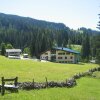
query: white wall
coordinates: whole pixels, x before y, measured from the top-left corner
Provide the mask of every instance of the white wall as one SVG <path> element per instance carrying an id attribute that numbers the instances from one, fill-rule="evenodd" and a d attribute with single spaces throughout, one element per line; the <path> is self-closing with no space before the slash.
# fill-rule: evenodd
<path id="1" fill-rule="evenodd" d="M 77 56 L 75 56 L 75 54 L 63 51 L 59 50 L 56 50 L 56 62 L 69 63 L 76 63 Z M 51 60 L 51 55 L 52 57 L 51 51 L 47 51 L 41 55 L 40 58 L 41 59 L 47 60 L 46 59 L 47 56 L 49 61 Z M 59 53 L 66 53 L 63 55 L 59 55 Z M 59 57 L 62 57 L 62 59 L 57 58 Z M 64 58 L 67 57 L 67 59 Z M 71 57 L 72 57 L 72 58 L 71 59 Z"/>
<path id="2" fill-rule="evenodd" d="M 19 52 L 7 52 L 7 56 L 16 56 L 14 55 L 19 56 L 20 56 L 21 53 Z"/>
<path id="3" fill-rule="evenodd" d="M 48 57 L 49 62 L 51 59 L 51 52 L 49 51 L 47 51 L 41 55 L 40 58 L 41 59 L 46 60 L 46 57 Z"/>
<path id="4" fill-rule="evenodd" d="M 74 55 L 72 53 L 68 54 L 66 54 L 67 52 L 63 51 L 56 51 L 56 62 L 63 62 L 61 61 L 70 62 L 74 62 Z M 59 55 L 59 53 L 66 53 L 64 54 L 66 55 Z M 62 59 L 57 58 L 59 57 L 62 57 Z M 64 58 L 67 57 L 67 59 Z M 71 58 L 72 56 L 72 60 Z"/>

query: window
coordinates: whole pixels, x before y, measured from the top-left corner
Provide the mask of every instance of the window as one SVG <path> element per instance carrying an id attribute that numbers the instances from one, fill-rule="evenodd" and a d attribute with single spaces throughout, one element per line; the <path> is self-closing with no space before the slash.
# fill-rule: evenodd
<path id="1" fill-rule="evenodd" d="M 61 63 L 64 63 L 64 61 L 61 61 Z"/>
<path id="2" fill-rule="evenodd" d="M 58 53 L 58 55 L 65 55 L 65 53 Z"/>
<path id="3" fill-rule="evenodd" d="M 62 55 L 62 53 L 58 53 L 58 55 Z"/>
<path id="4" fill-rule="evenodd" d="M 58 57 L 58 59 L 62 59 L 62 57 Z"/>
<path id="5" fill-rule="evenodd" d="M 66 52 L 66 55 L 70 54 L 70 52 Z"/>
<path id="6" fill-rule="evenodd" d="M 67 59 L 67 57 L 64 58 Z"/>
<path id="7" fill-rule="evenodd" d="M 45 59 L 48 60 L 48 56 L 46 56 Z"/>
<path id="8" fill-rule="evenodd" d="M 70 58 L 71 59 L 73 59 L 72 55 Z"/>
<path id="9" fill-rule="evenodd" d="M 56 54 L 56 50 L 51 50 L 51 54 Z"/>

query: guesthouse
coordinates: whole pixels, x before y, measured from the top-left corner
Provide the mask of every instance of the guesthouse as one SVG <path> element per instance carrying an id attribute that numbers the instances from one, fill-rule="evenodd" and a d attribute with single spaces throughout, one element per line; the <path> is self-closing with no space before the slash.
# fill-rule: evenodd
<path id="1" fill-rule="evenodd" d="M 79 52 L 68 48 L 60 47 L 57 47 L 50 49 L 44 52 L 40 55 L 40 59 L 42 60 L 46 60 L 55 62 L 60 63 L 78 63 L 79 59 L 79 55 L 80 53 Z"/>

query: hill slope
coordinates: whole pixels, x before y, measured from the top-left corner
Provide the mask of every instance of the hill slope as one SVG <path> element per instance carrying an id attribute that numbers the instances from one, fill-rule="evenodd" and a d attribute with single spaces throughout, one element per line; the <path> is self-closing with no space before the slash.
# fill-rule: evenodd
<path id="1" fill-rule="evenodd" d="M 28 17 L 23 17 L 15 15 L 12 15 L 0 13 L 0 45 L 3 42 L 7 44 L 7 43 L 11 43 L 12 44 L 14 48 L 21 48 L 22 50 L 27 47 L 29 48 L 32 56 L 34 55 L 36 56 L 40 53 L 44 51 L 49 48 L 53 47 L 54 46 L 62 46 L 62 43 L 64 47 L 66 47 L 68 43 L 68 40 L 70 40 L 70 43 L 80 45 L 82 44 L 82 41 L 85 36 L 85 34 L 88 34 L 90 38 L 97 33 L 99 33 L 99 32 L 91 30 L 92 29 L 81 28 L 77 30 L 73 30 L 67 27 L 62 23 L 47 22 L 47 21 L 33 19 Z"/>
<path id="2" fill-rule="evenodd" d="M 53 43 L 54 40 L 59 41 L 59 39 L 62 40 L 61 34 L 65 34 L 65 36 L 67 36 L 67 32 L 66 30 L 70 28 L 67 28 L 64 24 L 60 23 L 49 22 L 40 20 L 33 19 L 28 17 L 24 17 L 13 15 L 9 15 L 1 13 L 0 14 L 0 45 L 2 42 L 7 43 L 11 43 L 15 48 L 19 48 L 24 49 L 25 47 L 29 47 L 31 44 L 32 42 L 32 48 L 35 54 L 39 54 L 37 53 L 44 51 L 46 49 L 51 47 Z M 59 44 L 60 46 L 62 43 L 62 41 L 60 41 Z M 64 38 L 68 39 L 65 37 L 64 37 Z"/>

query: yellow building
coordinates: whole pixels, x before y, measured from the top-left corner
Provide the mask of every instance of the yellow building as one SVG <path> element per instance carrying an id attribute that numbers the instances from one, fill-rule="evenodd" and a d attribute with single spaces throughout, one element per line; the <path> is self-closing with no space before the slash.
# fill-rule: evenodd
<path id="1" fill-rule="evenodd" d="M 53 48 L 42 53 L 40 57 L 41 60 L 46 60 L 60 63 L 78 63 L 79 59 L 79 55 L 80 53 L 74 50 L 68 48 L 60 47 L 57 47 Z"/>

